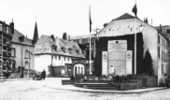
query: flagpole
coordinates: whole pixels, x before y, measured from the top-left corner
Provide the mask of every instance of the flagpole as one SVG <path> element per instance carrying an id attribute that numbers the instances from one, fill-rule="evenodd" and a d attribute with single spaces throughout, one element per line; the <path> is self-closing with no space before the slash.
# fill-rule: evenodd
<path id="1" fill-rule="evenodd" d="M 91 57 L 91 31 L 90 33 L 89 46 L 89 66 L 90 70 L 89 68 L 90 74 L 89 72 L 90 76 L 92 74 L 92 70 Z"/>
<path id="2" fill-rule="evenodd" d="M 137 74 L 137 37 L 136 28 L 134 26 L 134 74 Z M 135 25 L 136 23 L 136 17 L 135 19 Z"/>
<path id="3" fill-rule="evenodd" d="M 92 75 L 92 65 L 91 62 L 92 64 L 91 59 L 91 28 L 92 30 L 91 26 L 92 22 L 91 21 L 91 6 L 89 6 L 89 31 L 90 35 L 89 44 L 89 74 Z"/>
<path id="4" fill-rule="evenodd" d="M 137 72 L 137 34 L 136 29 L 135 25 L 136 27 L 135 23 L 136 25 L 137 12 L 137 1 L 135 0 L 135 11 L 136 9 L 135 14 L 135 19 L 134 23 L 135 21 L 134 26 L 134 73 L 136 76 Z"/>

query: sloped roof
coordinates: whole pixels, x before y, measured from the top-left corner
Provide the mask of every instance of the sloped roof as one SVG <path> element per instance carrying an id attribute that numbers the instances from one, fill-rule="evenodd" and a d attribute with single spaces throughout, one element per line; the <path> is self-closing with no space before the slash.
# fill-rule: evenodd
<path id="1" fill-rule="evenodd" d="M 170 31 L 170 26 L 168 25 L 164 25 L 166 26 L 155 26 L 155 27 L 161 35 L 165 37 L 169 42 L 170 40 L 170 33 L 169 29 Z"/>
<path id="2" fill-rule="evenodd" d="M 116 20 L 120 20 L 129 19 L 136 18 L 136 17 L 131 15 L 127 13 L 126 13 L 122 15 L 117 18 L 113 19 L 112 21 Z"/>
<path id="3" fill-rule="evenodd" d="M 73 41 L 69 41 L 57 38 L 57 37 L 53 39 L 51 36 L 43 35 L 42 35 L 35 45 L 35 54 L 49 53 L 54 54 L 69 56 L 76 57 L 80 57 L 84 58 L 84 55 L 83 55 L 81 50 L 77 43 Z"/>
<path id="4" fill-rule="evenodd" d="M 108 26 L 103 27 L 100 31 L 98 35 L 99 37 L 103 37 L 116 36 L 121 36 L 127 34 L 133 34 L 135 33 L 131 32 L 132 28 L 136 29 L 134 28 L 136 27 L 134 27 L 130 28 L 129 26 L 129 31 L 130 29 L 129 33 L 128 31 L 126 32 L 118 31 L 114 31 L 114 34 L 113 34 L 110 32 L 109 31 L 106 35 L 106 31 L 108 28 L 111 28 L 111 24 L 112 25 L 118 22 L 122 22 L 122 21 L 126 22 L 126 20 L 133 21 L 133 19 L 135 23 L 139 23 L 144 25 L 145 26 L 150 27 L 155 30 L 157 31 L 156 28 L 151 25 L 147 23 L 146 23 L 142 20 L 137 17 L 131 15 L 127 13 L 124 14 L 110 21 L 107 25 Z M 110 30 L 112 29 L 108 29 Z"/>
<path id="5" fill-rule="evenodd" d="M 22 33 L 15 29 L 14 32 L 13 36 L 12 37 L 12 43 L 15 43 L 23 45 L 28 45 L 32 46 L 32 40 L 24 36 Z M 23 37 L 23 41 L 20 40 L 20 37 Z"/>

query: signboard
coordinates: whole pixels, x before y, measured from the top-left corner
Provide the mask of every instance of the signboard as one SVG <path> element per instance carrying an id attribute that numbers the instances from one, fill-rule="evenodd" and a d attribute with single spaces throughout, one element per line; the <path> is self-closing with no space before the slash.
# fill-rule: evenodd
<path id="1" fill-rule="evenodd" d="M 102 75 L 108 75 L 108 55 L 107 51 L 103 51 L 102 54 Z"/>
<path id="2" fill-rule="evenodd" d="M 126 53 L 126 74 L 129 75 L 127 74 L 132 74 L 132 50 L 128 50 Z"/>
<path id="3" fill-rule="evenodd" d="M 126 51 L 120 51 L 116 50 L 114 51 L 110 51 L 109 54 L 109 61 L 108 59 L 109 63 L 109 74 L 119 75 L 123 75 L 126 74 Z"/>
<path id="4" fill-rule="evenodd" d="M 108 51 L 122 50 L 127 50 L 127 40 L 112 40 L 108 41 Z"/>
<path id="5" fill-rule="evenodd" d="M 127 44 L 127 40 L 112 40 L 108 41 L 108 70 L 109 74 L 120 75 L 125 75 L 126 73 L 126 58 Z"/>

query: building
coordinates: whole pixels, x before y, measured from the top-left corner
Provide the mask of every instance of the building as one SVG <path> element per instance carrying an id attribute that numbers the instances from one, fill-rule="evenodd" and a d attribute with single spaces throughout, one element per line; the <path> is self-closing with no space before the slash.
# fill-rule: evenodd
<path id="1" fill-rule="evenodd" d="M 167 59 L 165 59 L 166 61 L 167 63 L 168 61 L 167 66 L 170 66 L 170 62 L 169 64 L 170 60 L 170 26 L 168 25 L 164 25 L 166 26 L 159 25 L 161 26 L 157 26 L 155 27 L 158 31 L 160 33 L 165 37 L 167 37 L 165 38 L 169 41 L 168 44 L 165 45 L 168 45 L 168 50 L 168 55 L 166 55 Z M 170 68 L 168 67 L 163 67 L 164 65 L 162 62 L 161 67 L 162 65 L 161 69 L 162 67 L 162 73 L 164 73 L 168 75 L 170 74 L 169 71 L 170 73 Z M 165 52 L 167 52 L 167 51 L 164 51 L 166 50 L 160 48 L 160 55 L 163 59 L 163 56 L 165 56 Z M 161 44 L 165 44 L 164 45 L 166 44 L 162 41 L 159 41 L 160 46 Z"/>
<path id="2" fill-rule="evenodd" d="M 17 72 L 20 73 L 21 76 L 19 77 L 25 77 L 24 74 L 29 75 L 28 73 L 32 70 L 33 70 L 34 66 L 34 44 L 37 42 L 38 38 L 38 30 L 37 23 L 35 23 L 34 33 L 33 40 L 28 38 L 22 34 L 22 33 L 15 29 L 14 32 L 13 37 L 12 35 L 11 48 L 11 53 L 12 59 L 13 59 L 11 63 L 11 67 L 13 71 L 13 72 Z"/>
<path id="3" fill-rule="evenodd" d="M 79 59 L 84 58 L 84 56 L 80 48 L 76 42 L 60 39 L 56 37 L 56 38 L 52 35 L 50 36 L 42 35 L 35 45 L 34 55 L 35 57 L 35 70 L 40 72 L 44 70 L 46 70 L 46 71 L 48 75 L 59 76 L 63 76 L 67 74 L 67 68 L 66 64 L 72 64 L 73 60 L 75 59 Z"/>
<path id="4" fill-rule="evenodd" d="M 11 44 L 12 36 L 14 32 L 14 24 L 12 21 L 9 25 L 4 22 L 0 21 L 0 75 L 1 77 L 7 72 L 11 70 Z"/>
<path id="5" fill-rule="evenodd" d="M 115 19 L 114 19 L 109 23 L 100 31 L 98 35 L 99 39 L 96 42 L 96 56 L 94 62 L 95 70 L 95 74 L 98 75 L 106 75 L 104 76 L 113 75 L 120 75 L 118 76 L 127 75 L 147 74 L 149 75 L 156 76 L 159 84 L 160 83 L 161 83 L 163 79 L 165 74 L 169 73 L 164 71 L 168 68 L 168 63 L 167 58 L 168 52 L 168 41 L 166 37 L 159 32 L 156 28 L 133 16 L 129 14 L 126 13 L 121 16 Z"/>
<path id="6" fill-rule="evenodd" d="M 71 41 L 72 40 L 76 42 L 77 42 L 81 49 L 83 54 L 84 54 L 87 60 L 89 59 L 89 43 L 90 35 L 85 35 L 81 36 L 71 37 Z M 95 34 L 92 34 L 91 37 L 91 45 L 92 59 L 93 60 L 95 56 L 95 47 L 96 49 L 95 45 L 95 41 L 96 37 Z"/>
<path id="7" fill-rule="evenodd" d="M 22 33 L 15 29 L 14 32 L 12 39 L 11 45 L 12 49 L 11 47 L 12 51 L 12 59 L 13 57 L 12 65 L 12 69 L 15 71 L 20 70 L 20 68 L 25 70 L 32 69 L 33 69 L 34 65 L 34 55 L 33 57 L 34 47 L 32 42 L 33 41 L 22 34 Z"/>

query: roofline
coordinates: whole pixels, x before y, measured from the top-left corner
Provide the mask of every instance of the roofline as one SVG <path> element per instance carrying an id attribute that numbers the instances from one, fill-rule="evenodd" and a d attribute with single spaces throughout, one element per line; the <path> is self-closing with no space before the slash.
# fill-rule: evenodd
<path id="1" fill-rule="evenodd" d="M 55 55 L 64 56 L 76 58 L 86 58 L 84 57 L 80 57 L 67 55 L 55 53 L 34 53 L 34 55 Z"/>
<path id="2" fill-rule="evenodd" d="M 25 37 L 23 38 L 25 38 L 32 41 L 33 40 L 27 37 L 21 32 L 16 29 L 13 29 L 18 32 L 16 33 L 18 33 L 23 36 Z M 14 33 L 15 33 L 15 32 L 14 31 Z"/>
<path id="3" fill-rule="evenodd" d="M 80 36 L 82 35 L 78 36 L 73 36 L 70 38 L 71 40 L 84 39 L 89 38 L 90 36 L 91 35 L 91 39 L 92 38 L 95 37 L 96 34 L 90 34 L 86 34 L 88 35 L 84 35 Z"/>
<path id="4" fill-rule="evenodd" d="M 170 40 L 167 36 L 166 38 L 166 35 L 161 32 L 158 32 L 158 34 L 159 34 L 163 37 L 168 41 L 170 42 Z"/>
<path id="5" fill-rule="evenodd" d="M 114 20 L 110 21 L 107 26 L 102 28 L 99 32 L 99 34 L 106 28 L 113 22 L 125 20 L 131 20 L 132 19 L 137 20 L 151 27 L 157 31 L 158 33 L 158 30 L 153 26 L 149 24 L 144 22 L 144 21 L 137 17 L 135 17 L 133 18 L 126 19 Z"/>
<path id="6" fill-rule="evenodd" d="M 32 45 L 21 43 L 11 41 L 11 43 L 20 45 L 27 46 L 34 47 L 34 45 Z"/>

